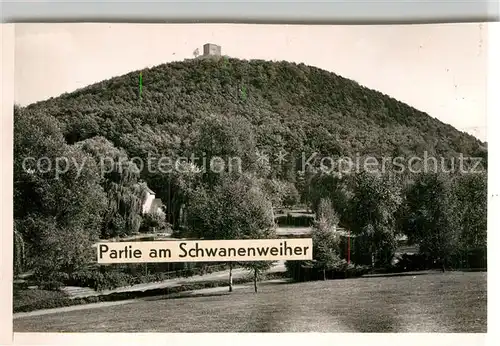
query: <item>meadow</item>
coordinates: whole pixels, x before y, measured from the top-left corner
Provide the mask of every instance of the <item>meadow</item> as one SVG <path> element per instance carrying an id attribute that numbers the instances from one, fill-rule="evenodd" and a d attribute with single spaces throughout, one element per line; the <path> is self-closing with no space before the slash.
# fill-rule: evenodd
<path id="1" fill-rule="evenodd" d="M 487 274 L 483 272 L 458 272 L 420 272 L 397 275 L 370 276 L 354 279 L 320 281 L 301 283 L 261 283 L 258 294 L 253 293 L 250 286 L 236 290 L 232 293 L 222 292 L 203 296 L 178 298 L 160 297 L 145 298 L 129 304 L 14 319 L 14 332 L 440 332 L 483 333 L 487 331 L 486 322 L 487 315 L 486 298 Z"/>

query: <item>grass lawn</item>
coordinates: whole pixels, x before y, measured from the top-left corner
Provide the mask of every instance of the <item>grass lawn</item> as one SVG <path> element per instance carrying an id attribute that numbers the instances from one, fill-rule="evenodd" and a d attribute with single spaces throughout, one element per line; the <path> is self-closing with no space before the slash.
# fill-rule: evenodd
<path id="1" fill-rule="evenodd" d="M 284 284 L 262 284 L 259 293 L 255 294 L 250 287 L 234 292 L 200 297 L 169 299 L 162 297 L 149 298 L 125 305 L 19 318 L 14 320 L 14 332 L 486 332 L 486 272 L 449 272 L 420 275 L 372 277 L 353 279 Z"/>

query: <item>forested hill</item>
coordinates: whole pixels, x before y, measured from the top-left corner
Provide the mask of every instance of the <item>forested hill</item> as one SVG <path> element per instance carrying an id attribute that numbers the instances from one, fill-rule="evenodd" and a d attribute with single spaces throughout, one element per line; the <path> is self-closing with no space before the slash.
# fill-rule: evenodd
<path id="1" fill-rule="evenodd" d="M 61 123 L 66 141 L 70 144 L 96 136 L 103 136 L 132 155 L 141 155 L 148 151 L 159 153 L 188 151 L 193 142 L 197 121 L 211 115 L 231 117 L 242 116 L 249 121 L 257 147 L 282 148 L 288 152 L 316 152 L 332 155 L 351 156 L 369 154 L 379 157 L 385 155 L 420 155 L 425 151 L 446 157 L 455 156 L 460 153 L 471 156 L 485 155 L 486 145 L 477 139 L 384 94 L 364 87 L 353 81 L 318 68 L 286 62 L 274 62 L 258 60 L 246 61 L 236 59 L 211 58 L 169 63 L 103 81 L 67 94 L 27 106 L 29 110 L 45 112 L 56 117 Z M 139 72 L 142 72 L 143 86 L 141 98 L 139 94 Z"/>
<path id="2" fill-rule="evenodd" d="M 356 234 L 368 234 L 367 250 L 380 249 L 377 262 L 395 253 L 396 233 L 407 234 L 437 259 L 454 247 L 443 240 L 463 239 L 457 249 L 486 248 L 486 174 L 461 174 L 455 169 L 446 177 L 391 170 L 385 174 L 325 174 L 323 163 L 325 156 L 334 165 L 337 158 L 347 156 L 358 163 L 358 157 L 389 158 L 434 156 L 446 159 L 460 155 L 487 158 L 486 144 L 390 97 L 329 72 L 312 67 L 284 62 L 248 61 L 210 57 L 166 64 L 107 80 L 59 97 L 27 106 L 14 108 L 14 222 L 16 274 L 32 268 L 40 280 L 75 286 L 75 282 L 88 282 L 81 272 L 95 257 L 92 246 L 97 240 L 162 231 L 174 231 L 181 238 L 225 239 L 266 238 L 274 228 L 273 208 L 306 206 L 320 215 L 322 221 L 340 222 Z M 143 207 L 149 187 L 161 201 L 165 212 L 143 213 Z M 211 166 L 215 157 L 226 162 L 239 157 L 241 166 L 234 170 Z M 436 249 L 434 233 L 439 234 L 444 248 Z M 326 250 L 329 262 L 333 250 L 341 245 L 332 245 Z M 273 155 L 286 151 L 284 163 Z M 101 271 L 88 277 L 103 280 Z M 141 95 L 139 82 L 141 71 L 143 82 Z M 262 151 L 270 160 L 260 160 Z M 63 279 L 75 274 L 77 279 Z"/>

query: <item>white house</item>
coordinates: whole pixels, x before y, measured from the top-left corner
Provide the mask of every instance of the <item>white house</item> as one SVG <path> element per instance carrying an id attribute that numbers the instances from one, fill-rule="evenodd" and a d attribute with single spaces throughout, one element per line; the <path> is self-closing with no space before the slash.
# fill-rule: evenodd
<path id="1" fill-rule="evenodd" d="M 144 214 L 149 214 L 157 212 L 158 213 L 164 213 L 163 208 L 163 204 L 160 198 L 156 198 L 154 193 L 151 189 L 147 188 L 147 196 L 145 202 L 143 203 L 142 212 Z"/>

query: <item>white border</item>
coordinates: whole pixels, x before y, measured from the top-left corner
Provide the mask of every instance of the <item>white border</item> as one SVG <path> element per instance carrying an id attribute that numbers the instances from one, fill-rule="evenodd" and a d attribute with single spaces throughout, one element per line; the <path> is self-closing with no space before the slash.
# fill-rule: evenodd
<path id="1" fill-rule="evenodd" d="M 500 123 L 499 119 L 500 113 L 500 69 L 499 65 L 500 57 L 500 23 L 490 23 L 488 26 L 488 50 L 489 54 L 488 65 L 487 122 L 488 160 L 488 276 L 487 295 L 488 321 L 488 345 L 492 345 L 497 344 L 500 339 L 500 333 L 498 327 L 500 324 L 500 300 L 499 302 L 500 282 L 498 276 L 499 272 L 500 254 L 496 249 L 500 242 L 500 236 L 498 232 L 500 204 L 500 136 L 498 135 L 500 128 Z"/>
<path id="2" fill-rule="evenodd" d="M 499 242 L 499 236 L 495 226 L 498 225 L 500 184 L 495 178 L 500 176 L 499 163 L 498 116 L 500 116 L 499 91 L 500 31 L 500 23 L 488 23 L 489 42 L 488 115 L 489 176 L 488 189 L 489 201 L 488 224 L 488 265 L 490 269 L 488 273 L 488 334 L 397 334 L 393 333 L 375 334 L 324 334 L 310 333 L 290 334 L 286 333 L 274 334 L 186 334 L 149 334 L 145 333 L 115 334 L 80 334 L 14 333 L 14 344 L 19 345 L 33 344 L 82 345 L 104 342 L 121 345 L 143 344 L 182 345 L 190 344 L 201 345 L 213 344 L 214 346 L 229 345 L 288 344 L 305 343 L 330 345 L 334 344 L 349 345 L 381 345 L 394 344 L 407 346 L 438 345 L 485 345 L 494 345 L 500 340 L 498 328 L 493 327 L 500 325 L 498 315 L 498 298 L 499 286 L 497 265 L 499 261 L 497 246 Z M 0 325 L 2 329 L 0 344 L 9 344 L 12 328 L 12 292 L 11 288 L 12 264 L 12 170 L 0 169 L 0 192 L 7 202 L 2 204 L 1 213 L 2 241 L 0 282 L 2 302 L 0 314 Z M 2 25 L 2 115 L 0 125 L 0 151 L 2 162 L 12 162 L 12 119 L 14 44 L 14 29 L 12 25 Z"/>
<path id="3" fill-rule="evenodd" d="M 13 131 L 14 70 L 14 25 L 9 25 L 3 24 L 0 30 L 2 53 L 1 57 L 2 69 L 2 78 L 1 91 L 2 97 L 0 123 L 0 160 L 1 164 L 0 175 L 0 195 L 3 199 L 0 210 L 0 237 L 1 241 L 0 254 L 0 329 L 0 345 L 6 344 L 11 339 L 12 327 L 12 286 L 13 264 L 12 256 L 13 203 Z"/>
<path id="4" fill-rule="evenodd" d="M 182 334 L 166 333 L 157 333 L 153 334 L 143 333 L 115 334 L 111 333 L 95 334 L 65 334 L 15 333 L 15 344 L 30 345 L 35 339 L 38 344 L 65 345 L 115 344 L 120 345 L 155 345 L 182 346 L 186 345 L 215 346 L 226 346 L 246 345 L 251 346 L 264 345 L 337 345 L 341 346 L 378 345 L 431 346 L 429 345 L 450 346 L 463 345 L 472 346 L 485 344 L 485 334 L 437 334 L 423 333 L 419 334 L 391 333 L 376 334 L 368 333 L 270 333 L 186 333 Z"/>

